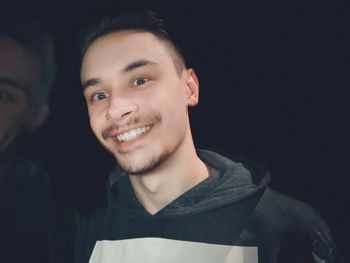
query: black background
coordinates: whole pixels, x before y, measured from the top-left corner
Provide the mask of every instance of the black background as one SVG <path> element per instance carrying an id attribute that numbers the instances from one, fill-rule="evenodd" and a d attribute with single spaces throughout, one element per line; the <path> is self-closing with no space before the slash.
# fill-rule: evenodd
<path id="1" fill-rule="evenodd" d="M 18 5 L 41 18 L 55 34 L 58 69 L 58 78 L 51 97 L 51 118 L 39 132 L 31 143 L 31 148 L 38 157 L 44 160 L 51 172 L 55 199 L 62 205 L 85 209 L 97 204 L 102 199 L 105 180 L 109 170 L 114 166 L 114 160 L 98 144 L 89 127 L 87 112 L 79 81 L 79 50 L 76 37 L 77 30 L 89 20 L 91 14 L 102 7 L 112 4 L 123 6 L 149 7 L 159 11 L 168 23 L 171 31 L 184 50 L 189 65 L 195 69 L 200 81 L 200 104 L 190 111 L 193 134 L 197 147 L 215 150 L 233 158 L 241 157 L 265 164 L 272 173 L 271 187 L 310 204 L 318 210 L 328 223 L 344 255 L 349 259 L 350 199 L 349 189 L 350 151 L 349 99 L 350 77 L 350 6 L 344 2 L 289 2 L 213 1 L 205 3 L 198 1 L 135 1 L 80 1 L 71 2 L 29 3 Z"/>

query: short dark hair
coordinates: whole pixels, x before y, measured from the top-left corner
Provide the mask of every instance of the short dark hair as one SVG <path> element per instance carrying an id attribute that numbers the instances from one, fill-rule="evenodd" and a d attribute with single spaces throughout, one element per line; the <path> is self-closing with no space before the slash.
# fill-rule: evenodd
<path id="1" fill-rule="evenodd" d="M 10 38 L 23 48 L 31 52 L 40 62 L 40 72 L 39 79 L 38 96 L 35 101 L 36 106 L 46 103 L 51 89 L 54 83 L 56 71 L 53 41 L 53 37 L 43 25 L 40 21 L 35 18 L 26 15 L 20 12 L 9 12 L 5 14 L 2 9 L 0 21 L 0 36 Z"/>
<path id="2" fill-rule="evenodd" d="M 108 14 L 99 15 L 92 24 L 81 33 L 81 61 L 82 61 L 89 46 L 97 39 L 112 33 L 129 30 L 148 32 L 154 35 L 160 40 L 165 42 L 175 53 L 174 62 L 175 67 L 179 74 L 186 68 L 186 62 L 183 53 L 172 37 L 170 35 L 162 18 L 155 11 L 144 9 L 134 9 L 130 10 L 120 10 L 113 13 L 109 12 Z"/>

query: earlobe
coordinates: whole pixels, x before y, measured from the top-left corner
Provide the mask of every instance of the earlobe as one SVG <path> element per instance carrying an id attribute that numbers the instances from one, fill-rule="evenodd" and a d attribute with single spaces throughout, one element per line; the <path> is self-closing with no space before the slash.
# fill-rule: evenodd
<path id="1" fill-rule="evenodd" d="M 187 69 L 187 74 L 188 78 L 187 83 L 187 96 L 186 98 L 188 107 L 189 106 L 194 106 L 198 104 L 199 96 L 199 82 L 195 72 L 192 68 L 188 68 L 190 69 Z"/>
<path id="2" fill-rule="evenodd" d="M 45 121 L 48 118 L 50 111 L 48 104 L 46 103 L 39 108 L 35 114 L 35 115 L 29 124 L 29 126 L 31 130 L 35 130 L 41 126 Z"/>

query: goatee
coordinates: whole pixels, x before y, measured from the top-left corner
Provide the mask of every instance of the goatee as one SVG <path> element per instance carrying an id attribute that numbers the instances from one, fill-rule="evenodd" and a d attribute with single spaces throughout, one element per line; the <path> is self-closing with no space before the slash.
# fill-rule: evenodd
<path id="1" fill-rule="evenodd" d="M 138 176 L 146 174 L 151 172 L 155 170 L 163 163 L 168 159 L 171 154 L 166 148 L 159 156 L 154 156 L 149 159 L 145 162 L 143 166 L 139 167 L 129 166 L 125 164 L 122 163 L 124 162 L 118 162 L 119 166 L 127 173 L 130 175 Z"/>

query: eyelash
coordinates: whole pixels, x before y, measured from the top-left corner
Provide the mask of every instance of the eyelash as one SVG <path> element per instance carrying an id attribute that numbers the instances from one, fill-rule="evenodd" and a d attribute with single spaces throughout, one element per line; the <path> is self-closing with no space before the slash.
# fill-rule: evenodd
<path id="1" fill-rule="evenodd" d="M 140 86 L 148 82 L 150 79 L 146 77 L 140 77 L 138 78 L 137 78 L 133 81 L 132 85 L 135 86 Z M 141 80 L 144 81 L 143 83 L 139 84 L 136 83 Z"/>
<path id="2" fill-rule="evenodd" d="M 0 91 L 0 100 L 2 100 L 10 102 L 14 102 L 15 100 L 14 96 L 9 93 L 5 91 Z"/>
<path id="3" fill-rule="evenodd" d="M 106 92 L 98 92 L 94 93 L 91 97 L 91 101 L 95 102 L 98 101 L 103 100 L 109 97 L 109 94 Z M 99 95 L 105 95 L 105 98 L 101 99 L 97 99 L 98 94 Z"/>
<path id="4" fill-rule="evenodd" d="M 91 100 L 91 101 L 95 102 L 103 100 L 109 97 L 110 95 L 106 92 L 97 92 L 93 94 L 92 93 Z M 132 83 L 132 86 L 140 86 L 148 82 L 150 79 L 146 77 L 138 77 L 140 78 L 136 78 Z M 98 96 L 101 95 L 105 95 L 105 98 L 99 99 L 97 99 L 97 95 Z M 139 84 L 138 85 L 138 81 L 139 81 L 141 80 L 144 82 Z"/>

